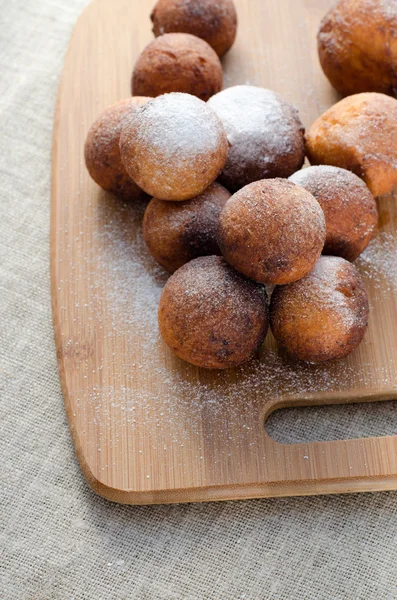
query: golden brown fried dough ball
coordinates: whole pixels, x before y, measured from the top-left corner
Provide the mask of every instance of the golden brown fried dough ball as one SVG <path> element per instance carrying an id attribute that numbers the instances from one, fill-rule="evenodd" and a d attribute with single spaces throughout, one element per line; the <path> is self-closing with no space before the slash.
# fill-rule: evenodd
<path id="1" fill-rule="evenodd" d="M 243 188 L 229 199 L 221 213 L 218 237 L 218 242 L 223 255 L 229 264 L 248 277 L 263 283 L 274 284 L 284 284 L 300 279 L 312 269 L 322 251 L 325 239 L 325 221 L 323 212 L 317 200 L 303 188 L 283 179 L 272 179 L 255 182 Z"/>
<path id="2" fill-rule="evenodd" d="M 339 93 L 346 95 L 362 92 L 380 92 L 396 96 L 397 89 L 397 4 L 394 0 L 340 0 L 328 12 L 321 23 L 318 35 L 318 48 L 320 61 L 325 74 Z"/>
<path id="3" fill-rule="evenodd" d="M 234 4 L 231 0 L 158 0 L 150 16 L 153 23 L 153 32 L 156 37 L 171 32 L 182 32 L 192 34 L 205 40 L 215 51 L 220 56 L 224 55 L 231 47 L 235 39 L 237 27 L 237 16 Z"/>
<path id="4" fill-rule="evenodd" d="M 149 203 L 146 209 L 143 222 L 143 237 L 153 258 L 167 270 L 172 273 L 189 261 L 200 256 L 221 254 L 216 238 L 221 210 L 230 197 L 230 193 L 218 183 L 214 182 L 210 187 L 197 197 L 183 202 L 167 202 L 153 198 Z"/>
<path id="5" fill-rule="evenodd" d="M 122 127 L 126 118 L 151 98 L 143 97 L 133 97 L 116 103 L 108 107 L 93 124 L 88 133 L 84 149 L 86 166 L 92 179 L 105 190 L 111 192 L 125 200 L 134 200 L 147 195 L 130 179 L 123 164 L 120 156 L 119 141 Z"/>
<path id="6" fill-rule="evenodd" d="M 302 167 L 305 157 L 304 130 L 299 118 L 297 110 L 272 91 L 254 86 L 241 85 L 225 89 L 211 98 L 208 103 L 220 118 L 224 126 L 230 146 L 227 162 L 220 176 L 220 182 L 233 193 L 251 182 L 266 178 L 287 177 Z"/>
<path id="7" fill-rule="evenodd" d="M 215 180 L 226 161 L 228 148 L 227 140 L 222 124 L 217 116 L 207 104 L 195 97 L 187 94 L 174 93 L 161 96 L 150 101 L 132 115 L 122 132 L 120 139 L 121 156 L 127 172 L 132 179 L 151 196 L 164 200 L 184 200 L 192 198 L 200 194 Z"/>
<path id="8" fill-rule="evenodd" d="M 222 257 L 211 256 L 197 258 L 181 267 L 168 280 L 161 295 L 158 315 L 160 331 L 164 340 L 177 356 L 197 366 L 222 369 L 235 366 L 250 359 L 263 343 L 268 329 L 267 299 L 266 292 L 263 286 L 245 278 L 229 266 Z"/>
<path id="9" fill-rule="evenodd" d="M 313 270 L 304 278 L 292 284 L 276 287 L 272 295 L 270 309 L 270 319 L 271 329 L 278 344 L 295 358 L 310 362 L 321 362 L 346 356 L 360 344 L 367 327 L 369 309 L 367 295 L 363 281 L 358 271 L 352 264 L 340 257 L 321 256 Z"/>
<path id="10" fill-rule="evenodd" d="M 147 45 L 139 57 L 135 65 L 132 76 L 132 94 L 156 97 L 169 92 L 179 92 L 188 93 L 198 97 L 204 101 L 222 89 L 223 73 L 220 61 L 214 50 L 203 40 L 193 35 L 182 33 L 169 33 L 157 38 Z"/>
<path id="11" fill-rule="evenodd" d="M 321 165 L 322 166 L 313 166 L 299 171 L 290 177 L 290 181 L 303 187 L 313 195 L 319 203 L 324 212 L 326 225 L 326 240 L 323 250 L 323 254 L 340 256 L 350 261 L 354 261 L 367 246 L 374 234 L 376 228 L 378 217 L 377 209 L 375 200 L 365 183 L 352 172 L 337 167 Z"/>
<path id="12" fill-rule="evenodd" d="M 307 154 L 311 164 L 325 164 L 337 166 L 350 170 L 363 179 L 374 196 L 382 195 L 390 192 L 397 184 L 397 100 L 383 94 L 373 93 L 362 93 L 345 98 L 330 108 L 314 122 L 307 134 L 306 138 Z"/>

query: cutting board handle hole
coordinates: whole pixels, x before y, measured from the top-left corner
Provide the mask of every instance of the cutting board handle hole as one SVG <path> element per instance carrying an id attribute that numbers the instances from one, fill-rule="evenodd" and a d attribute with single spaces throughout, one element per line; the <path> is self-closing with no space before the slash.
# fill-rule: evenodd
<path id="1" fill-rule="evenodd" d="M 331 441 L 370 437 L 377 437 L 393 435 L 397 435 L 397 400 L 392 401 L 370 402 L 347 404 L 337 404 L 322 406 L 310 406 L 278 409 L 272 413 L 265 422 L 265 432 L 278 443 L 287 444 L 320 441 Z"/>

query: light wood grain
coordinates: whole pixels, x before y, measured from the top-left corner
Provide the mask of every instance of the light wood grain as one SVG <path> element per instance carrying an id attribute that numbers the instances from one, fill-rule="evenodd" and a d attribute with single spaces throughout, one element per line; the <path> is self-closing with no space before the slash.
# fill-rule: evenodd
<path id="1" fill-rule="evenodd" d="M 394 292 L 377 280 L 367 280 L 371 304 L 370 328 L 361 347 L 344 361 L 297 375 L 293 364 L 277 371 L 273 385 L 268 385 L 269 373 L 260 377 L 251 370 L 273 368 L 268 351 L 276 348 L 270 335 L 260 359 L 244 369 L 223 375 L 196 369 L 174 358 L 165 346 L 158 342 L 149 361 L 145 355 L 145 343 L 154 334 L 122 323 L 114 312 L 120 273 L 107 265 L 110 243 L 107 233 L 109 224 L 135 252 L 142 208 L 126 207 L 97 188 L 85 171 L 82 148 L 89 126 L 105 106 L 129 95 L 131 69 L 138 54 L 152 38 L 149 17 L 152 2 L 132 0 L 95 0 L 80 17 L 72 36 L 60 87 L 54 127 L 53 156 L 51 253 L 53 314 L 61 381 L 70 428 L 81 467 L 92 489 L 109 499 L 125 503 L 140 504 L 397 489 L 397 437 L 286 445 L 276 443 L 264 432 L 264 419 L 271 411 L 282 406 L 380 400 L 397 397 L 397 306 Z M 298 107 L 306 127 L 337 98 L 321 72 L 317 58 L 315 40 L 318 23 L 331 1 L 325 0 L 236 0 L 240 26 L 235 46 L 224 60 L 226 86 L 247 82 L 276 90 Z M 397 223 L 396 197 L 390 196 L 379 201 L 383 231 L 396 232 Z M 306 377 L 304 391 L 293 383 Z M 207 400 L 212 392 L 218 400 L 215 404 Z M 219 381 L 226 391 L 219 399 Z M 154 268 L 148 257 L 147 270 Z"/>

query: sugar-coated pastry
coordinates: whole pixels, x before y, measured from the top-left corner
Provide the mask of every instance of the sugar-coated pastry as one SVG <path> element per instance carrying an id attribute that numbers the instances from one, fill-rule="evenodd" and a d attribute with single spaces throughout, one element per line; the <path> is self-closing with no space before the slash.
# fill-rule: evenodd
<path id="1" fill-rule="evenodd" d="M 386 95 L 377 93 L 362 93 L 345 98 L 330 108 L 313 123 L 306 136 L 307 155 L 312 165 L 325 164 L 337 166 L 350 170 L 363 179 L 374 196 L 382 195 L 390 192 L 397 184 L 397 100 Z"/>
<path id="2" fill-rule="evenodd" d="M 222 89 L 223 77 L 222 65 L 215 51 L 203 40 L 193 35 L 186 33 L 168 33 L 157 38 L 147 45 L 138 58 L 132 74 L 132 94 L 156 97 L 162 94 L 173 92 L 180 92 L 192 94 L 205 101 L 213 95 Z"/>
<path id="3" fill-rule="evenodd" d="M 273 284 L 283 284 L 298 280 L 307 274 L 313 267 L 321 253 L 325 239 L 325 220 L 323 212 L 317 200 L 303 188 L 283 179 L 270 179 L 255 182 L 244 187 L 230 198 L 221 212 L 218 239 L 219 246 L 227 262 L 244 275 L 262 283 Z"/>
<path id="4" fill-rule="evenodd" d="M 320 61 L 325 74 L 331 83 L 340 94 L 347 95 L 363 92 L 379 92 L 397 96 L 397 3 L 393 0 L 339 0 L 328 12 L 321 22 L 318 37 L 318 48 Z"/>
<path id="5" fill-rule="evenodd" d="M 208 100 L 209 106 L 215 111 L 223 123 L 230 145 L 227 162 L 220 176 L 220 182 L 233 193 L 251 182 L 266 178 L 287 177 L 302 167 L 305 158 L 304 129 L 298 115 L 298 111 L 273 91 L 253 86 L 241 85 L 225 89 Z"/>
<path id="6" fill-rule="evenodd" d="M 340 256 L 350 261 L 354 261 L 367 246 L 373 236 L 376 229 L 378 217 L 377 208 L 375 200 L 365 183 L 353 173 L 339 167 L 320 165 L 303 169 L 297 172 L 288 179 L 294 183 L 302 186 L 316 198 L 324 212 L 326 224 L 326 240 L 323 250 L 323 254 Z"/>
<path id="7" fill-rule="evenodd" d="M 171 273 L 175 271 L 189 261 L 200 256 L 213 255 L 221 255 L 216 238 L 220 213 L 227 200 L 230 198 L 230 193 L 220 184 L 215 182 L 199 196 L 183 202 L 175 202 L 158 200 L 154 198 L 150 201 L 146 209 L 143 222 L 143 235 L 149 251 L 156 261 Z"/>
<path id="8" fill-rule="evenodd" d="M 128 174 L 144 191 L 156 198 L 163 200 L 184 200 L 192 198 L 203 192 L 217 177 L 226 162 L 228 147 L 227 139 L 221 122 L 213 110 L 205 103 L 192 95 L 179 93 L 171 93 L 152 99 L 130 118 L 123 129 L 120 140 L 121 157 Z"/>
<path id="9" fill-rule="evenodd" d="M 151 98 L 144 97 L 133 97 L 118 102 L 108 107 L 91 126 L 87 136 L 84 149 L 86 166 L 93 180 L 105 190 L 111 192 L 125 200 L 134 200 L 147 195 L 130 179 L 120 157 L 119 141 L 122 127 L 126 118 Z"/>
<path id="10" fill-rule="evenodd" d="M 250 359 L 264 342 L 268 327 L 267 295 L 264 287 L 240 275 L 219 256 L 209 256 L 194 259 L 177 270 L 168 280 L 161 294 L 158 316 L 160 332 L 164 340 L 177 356 L 193 364 L 201 367 L 222 369 L 238 365 Z"/>
<path id="11" fill-rule="evenodd" d="M 314 268 L 307 276 L 297 282 L 274 288 L 270 305 L 270 326 L 277 343 L 295 358 L 310 362 L 320 362 L 344 357 L 356 348 L 361 341 L 367 328 L 369 308 L 367 295 L 363 281 L 354 265 L 340 257 L 328 256 L 321 256 Z"/>
<path id="12" fill-rule="evenodd" d="M 224 55 L 231 47 L 235 39 L 237 27 L 237 15 L 233 0 L 158 0 L 151 14 L 151 18 L 153 25 L 153 32 L 156 37 L 171 32 L 182 32 L 192 34 L 205 40 L 215 51 L 220 56 Z"/>

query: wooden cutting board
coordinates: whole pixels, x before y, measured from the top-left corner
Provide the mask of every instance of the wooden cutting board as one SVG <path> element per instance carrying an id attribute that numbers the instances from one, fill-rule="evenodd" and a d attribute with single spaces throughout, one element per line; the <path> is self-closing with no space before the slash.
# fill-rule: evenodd
<path id="1" fill-rule="evenodd" d="M 285 406 L 383 400 L 397 397 L 397 358 L 396 195 L 379 199 L 381 233 L 358 264 L 366 280 L 371 305 L 370 326 L 363 343 L 349 358 L 323 366 L 297 365 L 278 355 L 270 334 L 260 357 L 242 368 L 227 372 L 211 372 L 195 368 L 174 357 L 158 336 L 156 311 L 159 295 L 167 276 L 147 254 L 139 229 L 145 205 L 128 206 L 100 190 L 90 179 L 84 165 L 83 144 L 90 125 L 106 106 L 129 95 L 132 66 L 140 51 L 152 38 L 149 16 L 153 3 L 149 0 L 96 0 L 82 13 L 73 33 L 62 76 L 54 125 L 51 247 L 53 315 L 61 381 L 70 428 L 81 468 L 94 491 L 113 501 L 136 504 L 195 501 L 397 489 L 397 436 L 329 442 L 283 445 L 275 442 L 265 433 L 264 420 L 274 409 Z M 240 28 L 235 46 L 224 59 L 225 86 L 246 83 L 272 88 L 297 106 L 306 127 L 337 98 L 320 70 L 316 50 L 316 30 L 331 0 L 236 0 Z"/>

